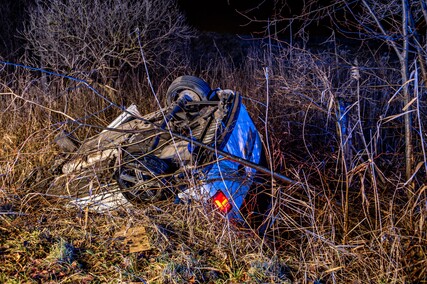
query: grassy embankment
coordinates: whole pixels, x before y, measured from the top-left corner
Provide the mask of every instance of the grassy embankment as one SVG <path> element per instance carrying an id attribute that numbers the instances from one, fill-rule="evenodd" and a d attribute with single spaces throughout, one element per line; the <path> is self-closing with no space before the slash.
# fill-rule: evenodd
<path id="1" fill-rule="evenodd" d="M 269 142 L 269 158 L 275 170 L 301 183 L 304 187 L 276 184 L 269 189 L 275 201 L 272 218 L 274 223 L 266 235 L 260 236 L 249 230 L 243 230 L 200 204 L 178 205 L 171 201 L 140 207 L 123 208 L 103 214 L 66 206 L 73 193 L 72 181 L 77 176 L 63 176 L 58 169 L 58 150 L 54 142 L 55 135 L 62 129 L 72 130 L 81 140 L 97 131 L 88 125 L 105 126 L 120 112 L 118 107 L 109 105 L 105 98 L 120 106 L 135 102 L 144 114 L 157 108 L 144 72 L 136 73 L 120 88 L 111 88 L 107 83 L 90 82 L 99 93 L 95 93 L 81 83 L 20 68 L 1 69 L 0 156 L 0 282 L 13 283 L 50 282 L 72 282 L 223 283 L 312 283 L 317 280 L 332 283 L 418 283 L 427 279 L 426 190 L 422 148 L 420 143 L 415 143 L 414 181 L 407 183 L 404 176 L 402 105 L 398 92 L 399 71 L 391 62 L 370 53 L 352 52 L 338 45 L 333 51 L 312 52 L 283 44 L 275 47 L 256 43 L 244 50 L 242 64 L 232 65 L 233 59 L 222 53 L 208 54 L 202 67 L 191 66 L 181 68 L 165 77 L 152 76 L 160 100 L 170 82 L 179 75 L 190 74 L 202 77 L 214 87 L 229 88 L 240 92 L 247 98 L 244 102 L 248 107 L 262 134 Z M 123 237 L 116 236 L 124 228 L 144 228 L 149 248 L 137 253 L 130 253 Z M 421 100 L 414 111 L 414 136 L 425 121 L 425 105 Z M 337 114 L 341 98 L 348 103 L 348 133 L 344 131 Z M 94 192 L 99 192 L 102 178 L 94 173 L 90 178 Z M 81 125 L 71 122 L 71 118 L 80 120 Z M 353 63 L 358 58 L 361 69 Z"/>

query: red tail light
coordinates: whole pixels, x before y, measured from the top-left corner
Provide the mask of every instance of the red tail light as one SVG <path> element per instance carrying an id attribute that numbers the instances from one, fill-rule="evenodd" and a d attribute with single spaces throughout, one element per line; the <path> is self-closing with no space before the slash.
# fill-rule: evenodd
<path id="1" fill-rule="evenodd" d="M 224 213 L 228 213 L 232 208 L 232 206 L 229 201 L 225 195 L 222 191 L 218 191 L 212 198 L 213 202 L 218 209 L 222 212 Z"/>

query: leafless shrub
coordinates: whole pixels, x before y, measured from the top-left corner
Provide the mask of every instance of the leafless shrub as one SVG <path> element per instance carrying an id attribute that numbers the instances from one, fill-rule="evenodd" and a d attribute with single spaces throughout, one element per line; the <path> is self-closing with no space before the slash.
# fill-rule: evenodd
<path id="1" fill-rule="evenodd" d="M 152 70 L 172 70 L 178 66 L 185 65 L 183 52 L 187 42 L 192 35 L 191 29 L 184 23 L 184 17 L 180 13 L 174 1 L 165 0 L 145 1 L 115 0 L 102 1 L 98 0 L 85 1 L 79 0 L 50 1 L 38 0 L 30 10 L 28 22 L 23 33 L 28 45 L 29 56 L 27 60 L 33 65 L 51 69 L 84 79 L 89 78 L 95 79 L 105 83 L 112 83 L 113 78 L 116 87 L 125 76 L 122 72 L 128 72 L 141 64 L 140 47 L 144 50 L 146 59 Z M 138 38 L 141 38 L 142 46 L 138 45 Z"/>

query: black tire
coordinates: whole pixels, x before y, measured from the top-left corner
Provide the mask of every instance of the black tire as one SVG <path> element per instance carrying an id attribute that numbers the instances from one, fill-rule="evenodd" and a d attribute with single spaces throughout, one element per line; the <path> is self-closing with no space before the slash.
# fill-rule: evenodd
<path id="1" fill-rule="evenodd" d="M 124 197 L 132 203 L 152 203 L 166 199 L 171 195 L 170 190 L 166 187 L 166 183 L 165 179 L 161 177 L 168 169 L 167 163 L 153 155 L 148 155 L 140 153 L 127 154 L 123 159 L 123 163 L 118 170 L 116 174 L 116 179 Z"/>
<path id="2" fill-rule="evenodd" d="M 169 106 L 180 99 L 183 91 L 188 91 L 186 95 L 189 95 L 193 101 L 202 101 L 207 100 L 211 92 L 211 88 L 210 88 L 209 84 L 200 78 L 194 76 L 187 75 L 181 76 L 175 79 L 171 84 L 167 91 L 166 96 L 166 105 Z"/>

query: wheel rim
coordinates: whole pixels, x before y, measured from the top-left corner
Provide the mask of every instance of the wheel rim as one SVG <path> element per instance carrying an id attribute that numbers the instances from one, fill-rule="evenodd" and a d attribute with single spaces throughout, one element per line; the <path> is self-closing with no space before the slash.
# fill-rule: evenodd
<path id="1" fill-rule="evenodd" d="M 169 191 L 166 186 L 166 180 L 159 176 L 163 175 L 167 168 L 166 164 L 155 156 L 144 156 L 138 159 L 138 154 L 134 155 L 130 155 L 124 158 L 125 163 L 120 167 L 116 178 L 124 196 L 132 202 L 140 203 L 143 202 L 153 202 L 161 200 L 167 197 Z M 125 161 L 131 159 L 130 163 Z"/>

